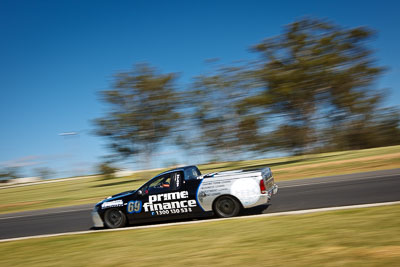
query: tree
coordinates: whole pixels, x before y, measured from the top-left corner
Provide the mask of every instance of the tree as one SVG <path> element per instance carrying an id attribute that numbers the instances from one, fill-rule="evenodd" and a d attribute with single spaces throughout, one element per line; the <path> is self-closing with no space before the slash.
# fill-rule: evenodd
<path id="1" fill-rule="evenodd" d="M 19 178 L 21 177 L 20 172 L 20 167 L 12 166 L 14 167 L 7 167 L 0 170 L 0 181 L 7 181 L 13 179 Z"/>
<path id="2" fill-rule="evenodd" d="M 253 90 L 259 90 L 259 83 L 264 89 L 257 94 L 244 99 L 239 106 L 250 114 L 254 108 L 264 107 L 265 113 L 265 119 L 279 116 L 281 122 L 271 134 L 272 142 L 275 146 L 299 154 L 311 152 L 315 147 L 331 140 L 325 140 L 320 132 L 329 128 L 347 130 L 361 121 L 368 121 L 380 105 L 383 96 L 382 92 L 373 88 L 374 82 L 382 72 L 383 68 L 375 66 L 372 56 L 372 52 L 366 45 L 366 41 L 372 36 L 372 31 L 362 27 L 350 29 L 344 29 L 333 24 L 319 20 L 309 19 L 303 19 L 288 25 L 282 35 L 267 39 L 255 46 L 254 50 L 261 55 L 259 65 L 254 67 L 254 76 L 258 81 L 257 86 Z M 355 131 L 361 128 L 353 127 Z"/>
<path id="3" fill-rule="evenodd" d="M 106 179 L 113 178 L 114 178 L 114 174 L 119 170 L 116 166 L 115 168 L 111 163 L 107 162 L 103 162 L 99 164 L 98 164 L 97 168 L 99 173 Z"/>
<path id="4" fill-rule="evenodd" d="M 35 174 L 39 177 L 43 179 L 47 179 L 56 174 L 55 173 L 52 169 L 51 169 L 47 167 L 38 167 L 40 168 L 35 168 Z"/>
<path id="5" fill-rule="evenodd" d="M 368 148 L 384 146 L 396 145 L 400 144 L 400 130 L 399 126 L 400 119 L 400 115 L 397 110 L 390 108 L 382 108 L 369 115 L 366 119 L 361 118 L 357 120 L 344 120 L 339 127 L 330 128 L 325 130 L 324 134 L 330 142 L 325 146 L 325 151 L 352 149 Z"/>
<path id="6" fill-rule="evenodd" d="M 149 165 L 151 156 L 160 143 L 172 132 L 179 117 L 177 110 L 177 105 L 178 97 L 174 85 L 176 75 L 171 73 L 167 74 L 160 74 L 153 68 L 146 64 L 137 65 L 130 71 L 116 74 L 113 89 L 102 91 L 103 101 L 110 107 L 104 118 L 100 118 L 95 121 L 97 128 L 96 134 L 108 138 L 110 147 L 117 159 L 133 158 L 133 156 L 144 155 L 145 161 Z"/>
<path id="7" fill-rule="evenodd" d="M 207 152 L 212 154 L 215 159 L 233 159 L 241 151 L 249 151 L 257 142 L 257 121 L 254 113 L 247 116 L 241 116 L 240 112 L 237 107 L 237 103 L 241 101 L 248 96 L 248 78 L 245 66 L 219 67 L 208 75 L 202 75 L 195 77 L 191 90 L 185 98 L 189 104 L 189 109 L 192 113 L 191 119 L 194 123 L 196 131 L 198 135 L 195 143 L 206 148 Z"/>

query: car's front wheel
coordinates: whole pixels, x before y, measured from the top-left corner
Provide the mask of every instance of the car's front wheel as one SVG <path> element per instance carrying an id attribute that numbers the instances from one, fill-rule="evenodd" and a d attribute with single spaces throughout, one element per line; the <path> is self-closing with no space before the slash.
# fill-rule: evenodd
<path id="1" fill-rule="evenodd" d="M 121 210 L 113 208 L 106 211 L 104 219 L 106 227 L 111 228 L 117 228 L 122 227 L 126 225 L 126 217 L 124 213 Z"/>
<path id="2" fill-rule="evenodd" d="M 218 198 L 214 204 L 214 210 L 215 214 L 219 217 L 225 218 L 237 216 L 241 210 L 241 206 L 239 202 L 234 198 L 230 196 L 220 196 L 222 197 Z"/>

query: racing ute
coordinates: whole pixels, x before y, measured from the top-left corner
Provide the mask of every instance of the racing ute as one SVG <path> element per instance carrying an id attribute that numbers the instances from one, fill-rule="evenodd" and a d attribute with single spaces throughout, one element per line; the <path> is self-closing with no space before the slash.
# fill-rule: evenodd
<path id="1" fill-rule="evenodd" d="M 111 196 L 96 204 L 92 213 L 94 227 L 101 227 L 116 228 L 131 224 L 153 221 L 192 218 L 215 215 L 219 217 L 232 217 L 238 215 L 242 209 L 268 204 L 273 194 L 277 193 L 278 188 L 274 181 L 270 167 L 257 170 L 242 170 L 218 172 L 202 175 L 196 166 L 186 166 L 161 173 L 148 181 L 138 189 L 121 193 Z"/>

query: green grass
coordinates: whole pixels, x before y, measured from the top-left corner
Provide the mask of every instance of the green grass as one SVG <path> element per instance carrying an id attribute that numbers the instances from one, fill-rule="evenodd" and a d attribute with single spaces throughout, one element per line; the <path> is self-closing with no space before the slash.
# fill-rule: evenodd
<path id="1" fill-rule="evenodd" d="M 200 165 L 199 168 L 203 173 L 246 168 L 258 168 L 264 166 L 270 166 L 273 172 L 276 181 L 297 179 L 377 170 L 400 168 L 400 146 L 393 146 L 373 149 L 328 153 L 271 159 L 249 160 L 233 162 L 223 162 Z M 5 213 L 46 208 L 93 203 L 97 202 L 112 194 L 137 188 L 150 178 L 163 170 L 157 171 L 145 171 L 140 173 L 136 173 L 129 177 L 110 179 L 106 179 L 95 177 L 77 180 L 4 189 L 1 189 L 0 200 L 0 213 Z"/>
<path id="2" fill-rule="evenodd" d="M 286 216 L 207 222 L 198 224 L 171 226 L 149 229 L 143 229 L 45 238 L 0 243 L 0 266 L 151 266 L 368 266 L 398 266 L 400 259 L 400 205 L 317 213 L 305 215 Z"/>
<path id="3" fill-rule="evenodd" d="M 269 166 L 274 171 L 276 181 L 298 179 L 352 173 L 387 169 L 400 168 L 400 146 L 385 147 L 370 149 L 336 152 L 316 154 L 279 158 L 269 159 L 251 160 L 235 162 L 212 163 L 205 165 L 201 165 L 201 170 L 212 171 L 219 170 L 217 171 L 229 170 L 237 168 L 256 168 L 262 166 Z"/>

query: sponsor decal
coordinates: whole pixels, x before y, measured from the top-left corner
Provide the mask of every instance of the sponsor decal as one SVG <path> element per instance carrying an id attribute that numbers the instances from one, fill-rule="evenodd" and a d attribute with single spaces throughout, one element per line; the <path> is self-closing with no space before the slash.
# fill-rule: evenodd
<path id="1" fill-rule="evenodd" d="M 178 173 L 177 172 L 175 180 L 176 184 L 176 188 L 179 188 L 180 186 L 180 174 Z"/>
<path id="2" fill-rule="evenodd" d="M 229 194 L 230 192 L 230 188 L 233 181 L 232 179 L 230 180 L 224 179 L 226 180 L 219 180 L 207 179 L 202 182 L 200 189 L 199 187 L 199 191 L 201 195 L 199 195 L 199 200 L 202 202 L 206 199 L 210 197 L 216 197 L 223 194 Z"/>
<path id="3" fill-rule="evenodd" d="M 166 193 L 162 194 L 152 195 L 149 196 L 149 202 L 143 203 L 144 212 L 151 212 L 152 215 L 165 215 L 172 214 L 185 213 L 192 212 L 192 208 L 197 206 L 196 200 L 192 199 L 188 199 L 189 196 L 188 191 L 182 191 L 180 192 Z"/>
<path id="4" fill-rule="evenodd" d="M 205 196 L 206 198 L 207 194 L 204 192 L 200 192 L 198 196 L 199 199 L 202 203 Z"/>
<path id="5" fill-rule="evenodd" d="M 121 200 L 113 200 L 115 201 L 110 201 L 102 203 L 101 207 L 102 209 L 114 207 L 118 207 L 123 206 L 123 201 Z"/>

